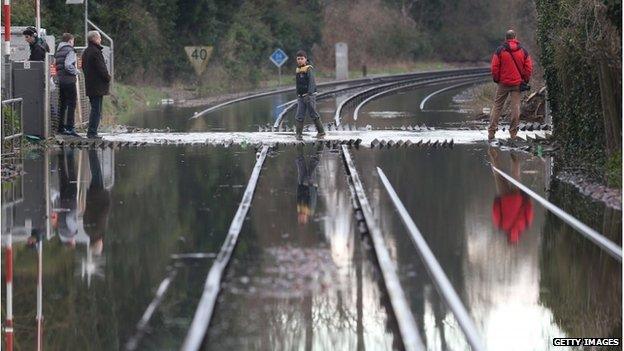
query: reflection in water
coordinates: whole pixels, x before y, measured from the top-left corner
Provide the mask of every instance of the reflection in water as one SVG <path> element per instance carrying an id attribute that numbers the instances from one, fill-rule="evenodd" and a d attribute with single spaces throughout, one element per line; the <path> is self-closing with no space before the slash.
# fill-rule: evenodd
<path id="1" fill-rule="evenodd" d="M 318 187 L 318 174 L 317 169 L 323 149 L 323 144 L 319 143 L 315 153 L 306 159 L 304 156 L 304 144 L 300 142 L 297 146 L 297 156 L 295 161 L 298 173 L 297 180 L 297 202 L 298 224 L 304 224 L 308 223 L 309 217 L 313 216 L 316 208 Z"/>
<path id="2" fill-rule="evenodd" d="M 77 197 L 77 182 L 75 164 L 74 160 L 76 151 L 72 150 L 65 150 L 58 155 L 58 164 L 60 208 L 57 208 L 53 215 L 53 220 L 52 224 L 58 231 L 59 239 L 65 244 L 72 247 L 76 247 L 76 236 L 78 232 Z"/>
<path id="3" fill-rule="evenodd" d="M 208 337 L 208 349 L 315 350 L 385 350 L 397 347 L 397 332 L 388 315 L 387 303 L 373 258 L 360 240 L 355 223 L 345 174 L 339 154 L 327 151 L 319 144 L 290 148 L 268 160 L 259 180 L 250 214 L 250 219 L 243 227 L 237 248 L 223 285 L 224 292 L 216 308 Z M 298 216 L 280 214 L 291 213 L 294 207 L 298 207 Z"/>
<path id="4" fill-rule="evenodd" d="M 110 192 L 105 188 L 99 159 L 96 150 L 89 150 L 89 164 L 91 172 L 91 179 L 89 187 L 87 191 L 86 199 L 86 203 L 84 215 L 84 224 L 85 230 L 89 236 L 90 240 L 90 247 L 96 255 L 101 256 L 103 250 L 105 233 L 108 225 L 108 219 L 111 201 L 110 196 Z"/>
<path id="5" fill-rule="evenodd" d="M 6 287 L 6 326 L 13 326 L 13 308 L 15 303 L 13 297 L 13 273 L 15 263 L 18 278 L 16 307 L 18 311 L 14 330 L 6 331 L 5 345 L 8 350 L 13 350 L 15 331 L 18 336 L 16 345 L 33 345 L 34 349 L 43 350 L 47 344 L 44 339 L 44 271 L 57 270 L 56 266 L 44 265 L 44 252 L 55 251 L 55 245 L 59 244 L 73 251 L 78 243 L 86 243 L 82 219 L 87 210 L 79 206 L 81 193 L 85 193 L 81 175 L 92 178 L 91 186 L 95 189 L 94 182 L 103 184 L 100 161 L 95 150 L 89 152 L 93 153 L 89 163 L 90 173 L 84 155 L 73 150 L 60 152 L 55 158 L 51 171 L 58 176 L 54 179 L 45 167 L 50 155 L 46 154 L 43 158 L 24 160 L 28 172 L 19 180 L 13 183 L 3 184 L 3 222 L 2 230 L 6 255 L 4 275 Z M 33 285 L 35 289 L 35 309 L 32 314 L 24 315 L 24 303 L 29 304 L 34 300 L 25 297 L 31 295 Z M 23 182 L 29 185 L 26 192 L 16 191 L 15 186 Z M 17 253 L 14 257 L 13 242 L 26 244 L 17 248 Z M 50 313 L 51 321 L 45 324 L 51 325 L 53 330 L 55 313 Z M 48 260 L 58 261 L 59 257 L 48 254 Z M 37 211 L 44 208 L 48 209 L 49 216 Z M 32 328 L 31 320 L 33 313 L 36 326 Z M 34 277 L 29 274 L 34 264 Z M 87 194 L 87 209 L 90 202 Z M 87 244 L 87 258 L 90 250 Z M 48 207 L 51 202 L 54 208 Z M 52 248 L 44 250 L 44 246 Z M 16 193 L 21 197 L 16 199 Z M 58 235 L 58 241 L 53 237 Z"/>
<path id="6" fill-rule="evenodd" d="M 619 262 L 552 214 L 548 214 L 543 227 L 544 243 L 541 248 L 540 259 L 541 276 L 539 300 L 541 304 L 553 311 L 554 318 L 567 335 L 580 338 L 584 336 L 622 338 L 622 266 Z M 548 199 L 581 221 L 619 244 L 622 239 L 622 213 L 600 204 L 590 202 L 571 185 L 554 180 Z"/>
<path id="7" fill-rule="evenodd" d="M 104 246 L 103 240 L 107 225 L 110 208 L 110 189 L 114 183 L 114 173 L 111 162 L 103 162 L 104 158 L 100 158 L 99 154 L 103 153 L 109 161 L 113 161 L 112 150 L 108 149 L 103 151 L 92 150 L 79 152 L 71 149 L 61 151 L 57 157 L 56 173 L 58 177 L 58 194 L 56 204 L 52 209 L 51 222 L 52 227 L 58 235 L 60 242 L 70 248 L 75 248 L 77 242 L 86 247 L 86 254 L 82 261 L 80 274 L 90 286 L 93 275 L 103 278 L 104 260 L 101 256 Z M 103 174 L 103 166 L 107 167 L 107 180 Z M 109 188 L 105 188 L 106 181 Z"/>
<path id="8" fill-rule="evenodd" d="M 254 153 L 248 150 L 180 147 L 165 147 L 136 150 L 50 150 L 43 154 L 31 154 L 23 160 L 25 173 L 13 182 L 2 184 L 2 243 L 4 248 L 2 310 L 3 326 L 14 325 L 14 330 L 4 328 L 3 347 L 16 349 L 81 350 L 104 350 L 119 349 L 129 337 L 171 263 L 170 254 L 182 252 L 212 252 L 221 245 L 230 220 L 241 198 L 244 184 L 254 163 Z M 179 284 L 171 287 L 151 326 L 155 333 L 143 339 L 146 345 L 177 347 L 184 336 L 200 294 L 207 262 L 203 261 L 193 266 L 183 261 L 179 265 Z M 154 218 L 169 218 L 165 222 Z"/>
<path id="9" fill-rule="evenodd" d="M 403 201 L 475 322 L 489 350 L 555 350 L 551 343 L 554 337 L 614 336 L 621 326 L 621 268 L 617 262 L 556 217 L 550 216 L 542 206 L 532 205 L 532 223 L 525 206 L 525 218 L 517 228 L 517 242 L 511 246 L 507 235 L 501 235 L 499 226 L 492 220 L 493 200 L 509 193 L 503 184 L 497 184 L 487 160 L 488 148 L 481 146 L 460 146 L 450 152 L 443 150 L 369 150 L 353 151 L 354 158 L 389 248 L 397 262 L 401 281 L 409 299 L 428 350 L 469 350 L 468 346 L 454 318 L 434 288 L 398 215 L 393 212 L 391 202 L 372 171 L 377 165 L 384 170 Z M 613 214 L 579 196 L 571 203 L 573 189 L 564 193 L 555 185 L 549 192 L 551 201 L 557 204 L 569 204 L 568 211 L 618 242 L 621 229 L 621 213 Z M 503 171 L 510 173 L 541 196 L 549 186 L 549 160 L 518 153 L 512 158 L 509 152 L 501 151 L 494 159 Z M 584 206 L 589 214 L 580 215 Z"/>
<path id="10" fill-rule="evenodd" d="M 492 210 L 492 219 L 494 224 L 497 228 L 506 232 L 510 244 L 517 244 L 522 233 L 529 227 L 533 220 L 533 209 L 531 201 L 528 195 L 518 189 L 492 169 L 492 171 L 496 186 L 497 195 L 494 199 Z M 511 152 L 510 156 L 512 164 L 511 176 L 516 180 L 520 180 L 520 161 L 517 155 Z M 489 147 L 488 152 L 492 166 L 500 169 L 499 153 L 496 148 Z"/>

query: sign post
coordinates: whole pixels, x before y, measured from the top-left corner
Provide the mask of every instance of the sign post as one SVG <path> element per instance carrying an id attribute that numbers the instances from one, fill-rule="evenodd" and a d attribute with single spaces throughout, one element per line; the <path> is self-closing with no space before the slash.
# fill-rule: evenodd
<path id="1" fill-rule="evenodd" d="M 271 54 L 270 59 L 278 68 L 278 85 L 281 85 L 281 66 L 288 60 L 288 56 L 286 54 L 282 49 L 278 48 Z"/>
<path id="2" fill-rule="evenodd" d="M 336 80 L 344 80 L 348 79 L 349 72 L 348 67 L 348 44 L 343 42 L 335 43 L 335 54 L 336 76 Z"/>
<path id="3" fill-rule="evenodd" d="M 213 50 L 213 46 L 187 46 L 185 48 L 188 58 L 196 73 L 199 77 L 205 70 L 208 62 L 211 56 Z"/>

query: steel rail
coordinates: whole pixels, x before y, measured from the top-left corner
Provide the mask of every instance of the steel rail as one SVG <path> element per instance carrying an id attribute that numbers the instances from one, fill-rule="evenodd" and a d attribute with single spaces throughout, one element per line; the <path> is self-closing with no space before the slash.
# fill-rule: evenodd
<path id="1" fill-rule="evenodd" d="M 317 84 L 318 87 L 334 86 L 337 85 L 355 83 L 367 81 L 377 81 L 396 80 L 418 74 L 432 74 L 467 70 L 463 68 L 462 69 L 442 70 L 423 72 L 415 72 L 378 76 L 374 76 L 356 79 L 326 82 Z M 207 108 L 194 114 L 190 119 L 198 118 L 229 105 L 247 100 L 283 93 L 294 91 L 294 87 L 291 86 L 286 88 L 268 91 L 267 92 L 257 93 L 230 100 L 224 102 Z"/>
<path id="2" fill-rule="evenodd" d="M 414 222 L 408 213 L 402 202 L 381 168 L 377 167 L 377 171 L 384 186 L 398 213 L 406 227 L 415 246 L 420 256 L 439 292 L 455 316 L 473 351 L 481 351 L 486 349 L 473 321 L 472 320 L 441 266 Z"/>
<path id="3" fill-rule="evenodd" d="M 367 98 L 357 105 L 354 111 L 353 115 L 353 119 L 356 120 L 358 119 L 360 109 L 366 104 L 371 101 L 385 95 L 406 89 L 409 89 L 422 84 L 420 83 L 416 83 L 401 87 L 399 87 L 383 91 Z M 480 80 L 473 80 L 470 84 L 480 81 Z M 462 78 L 457 78 L 460 79 Z"/>
<path id="4" fill-rule="evenodd" d="M 232 254 L 234 250 L 247 213 L 251 205 L 254 193 L 260 173 L 268 152 L 270 146 L 263 146 L 255 165 L 251 175 L 241 202 L 235 215 L 231 223 L 228 233 L 220 250 L 208 273 L 203 292 L 190 327 L 180 350 L 187 351 L 194 351 L 199 350 L 204 339 L 213 314 L 217 298 L 221 288 L 221 280 L 224 272 L 229 263 Z"/>
<path id="5" fill-rule="evenodd" d="M 415 319 L 399 280 L 396 266 L 393 261 L 385 244 L 381 231 L 374 220 L 372 209 L 365 192 L 347 146 L 343 144 L 342 149 L 343 160 L 346 166 L 350 180 L 352 195 L 358 202 L 365 220 L 368 231 L 372 240 L 373 246 L 380 268 L 393 311 L 397 321 L 404 347 L 407 351 L 425 350 Z"/>
<path id="6" fill-rule="evenodd" d="M 560 208 L 543 198 L 521 183 L 496 167 L 492 165 L 492 169 L 498 173 L 514 185 L 537 201 L 558 217 L 568 224 L 591 241 L 607 252 L 607 253 L 621 262 L 622 260 L 622 248 L 601 234 L 594 230 Z"/>
<path id="7" fill-rule="evenodd" d="M 366 83 L 332 90 L 321 93 L 317 95 L 317 101 L 323 99 L 333 96 L 338 93 L 345 91 L 352 90 L 368 86 L 374 85 L 376 86 L 384 83 L 384 81 L 371 81 Z M 273 126 L 275 128 L 279 128 L 283 120 L 284 116 L 295 108 L 296 106 L 297 99 L 294 99 L 278 106 L 277 108 L 287 106 L 280 113 Z M 425 76 L 434 75 L 429 72 L 421 73 L 415 73 L 407 75 L 401 76 L 400 79 L 395 79 L 391 82 L 397 83 L 403 81 L 412 81 L 415 79 L 420 79 Z"/>
<path id="8" fill-rule="evenodd" d="M 420 110 L 423 111 L 426 103 L 429 99 L 438 94 L 446 91 L 458 88 L 463 86 L 475 84 L 482 80 L 477 80 L 470 82 L 466 82 L 450 86 L 436 91 L 430 94 L 424 98 L 419 106 Z"/>
<path id="9" fill-rule="evenodd" d="M 335 112 L 334 117 L 334 121 L 336 125 L 340 125 L 340 117 L 342 113 L 343 108 L 349 103 L 354 100 L 368 94 L 375 94 L 375 91 L 386 88 L 390 88 L 396 85 L 399 85 L 407 83 L 407 81 L 402 81 L 400 82 L 396 82 L 379 85 L 365 90 L 357 93 L 349 97 L 341 102 L 338 106 Z M 478 68 L 477 73 L 471 72 L 475 70 L 467 70 L 463 72 L 459 76 L 453 74 L 459 73 L 455 71 L 451 72 L 447 72 L 448 75 L 444 75 L 439 77 L 434 77 L 427 80 L 426 79 L 419 81 L 422 85 L 430 83 L 442 82 L 450 80 L 455 80 L 461 77 L 465 77 L 478 76 L 485 74 L 478 71 L 484 71 Z"/>

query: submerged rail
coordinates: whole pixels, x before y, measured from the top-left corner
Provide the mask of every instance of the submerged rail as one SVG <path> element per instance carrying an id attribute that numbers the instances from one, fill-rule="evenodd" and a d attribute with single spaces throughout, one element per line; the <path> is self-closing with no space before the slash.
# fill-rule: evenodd
<path id="1" fill-rule="evenodd" d="M 212 112 L 232 104 L 252 99 L 283 93 L 292 92 L 294 87 L 281 88 L 283 89 L 272 90 L 267 92 L 257 93 L 226 101 L 210 107 L 194 114 L 191 118 L 192 119 L 198 118 Z M 358 79 L 334 81 L 316 84 L 318 87 L 329 86 L 352 83 L 356 83 L 362 81 L 372 81 L 392 79 L 399 79 L 404 76 L 412 75 L 415 73 L 409 73 L 407 74 L 402 74 L 390 75 L 375 77 L 367 77 Z M 283 105 L 289 104 L 288 103 L 282 104 Z"/>
<path id="2" fill-rule="evenodd" d="M 350 103 L 360 98 L 364 98 L 373 95 L 389 90 L 394 91 L 401 88 L 414 87 L 427 84 L 450 81 L 465 78 L 477 77 L 485 75 L 484 69 L 468 69 L 461 71 L 453 71 L 441 72 L 435 75 L 425 76 L 420 76 L 411 80 L 406 80 L 378 85 L 360 92 L 354 94 L 341 102 L 336 109 L 334 116 L 334 123 L 338 126 L 340 123 L 340 117 L 344 108 Z"/>
<path id="3" fill-rule="evenodd" d="M 177 274 L 177 268 L 172 268 L 160 284 L 154 298 L 147 307 L 136 327 L 137 331 L 128 341 L 125 345 L 125 350 L 129 351 L 134 350 L 138 347 L 139 343 L 147 331 L 149 323 L 154 313 L 158 308 L 162 302 L 166 293 Z"/>
<path id="4" fill-rule="evenodd" d="M 398 324 L 404 347 L 407 351 L 425 350 L 416 322 L 399 280 L 396 267 L 390 256 L 379 227 L 376 225 L 371 207 L 350 154 L 347 145 L 342 145 L 342 154 L 350 179 L 350 188 L 360 207 L 364 216 L 366 223 L 373 245 L 390 300 L 394 314 Z"/>
<path id="5" fill-rule="evenodd" d="M 405 86 L 395 88 L 382 91 L 369 97 L 365 99 L 359 104 L 357 106 L 354 111 L 353 115 L 353 119 L 356 120 L 358 119 L 360 109 L 366 104 L 373 100 L 385 95 L 390 94 L 394 92 L 415 87 L 424 83 L 418 82 L 416 83 Z M 455 88 L 464 85 L 473 84 L 481 80 L 472 80 L 468 83 L 463 83 L 455 85 L 451 87 L 445 88 L 442 90 L 450 90 L 451 88 Z M 435 93 L 428 95 L 427 99 L 434 95 Z M 436 93 L 441 91 L 439 89 Z M 457 79 L 461 79 L 459 76 Z M 421 105 L 421 111 L 422 109 L 422 104 Z"/>
<path id="6" fill-rule="evenodd" d="M 244 220 L 252 202 L 253 196 L 261 170 L 270 146 L 264 146 L 261 150 L 251 175 L 241 202 L 235 215 L 231 223 L 228 233 L 220 250 L 208 273 L 203 292 L 190 327 L 183 344 L 181 350 L 188 351 L 194 351 L 200 348 L 204 339 L 213 314 L 217 298 L 220 291 L 222 277 L 237 243 L 238 237 L 243 225 Z"/>
<path id="7" fill-rule="evenodd" d="M 377 166 L 377 171 L 386 190 L 406 227 L 415 246 L 420 256 L 439 292 L 455 316 L 473 351 L 481 351 L 486 349 L 475 326 L 467 311 L 439 263 L 401 201 L 399 197 L 382 170 Z"/>
<path id="8" fill-rule="evenodd" d="M 475 84 L 479 82 L 481 80 L 475 80 L 473 81 L 456 84 L 448 87 L 446 87 L 431 93 L 422 100 L 420 105 L 419 106 L 420 110 L 423 111 L 425 106 L 426 102 L 434 96 L 443 92 L 458 88 L 463 86 Z"/>
<path id="9" fill-rule="evenodd" d="M 510 182 L 527 194 L 540 203 L 555 215 L 571 226 L 591 241 L 607 252 L 607 253 L 621 262 L 622 260 L 622 248 L 601 234 L 594 230 L 560 208 L 543 198 L 521 183 L 496 167 L 492 166 L 492 169 L 498 173 Z"/>
<path id="10" fill-rule="evenodd" d="M 412 81 L 417 78 L 421 79 L 429 75 L 434 75 L 429 72 L 421 73 L 414 73 L 406 74 L 382 80 L 381 79 L 371 80 L 365 83 L 347 87 L 326 91 L 317 95 L 317 101 L 323 99 L 333 96 L 338 93 L 374 85 L 389 84 L 384 82 L 390 81 L 396 84 L 400 82 L 408 81 Z M 279 128 L 285 115 L 294 109 L 296 106 L 297 99 L 294 99 L 278 106 L 278 108 L 286 106 L 280 113 L 273 126 L 275 128 Z M 439 74 L 437 71 L 435 74 Z"/>

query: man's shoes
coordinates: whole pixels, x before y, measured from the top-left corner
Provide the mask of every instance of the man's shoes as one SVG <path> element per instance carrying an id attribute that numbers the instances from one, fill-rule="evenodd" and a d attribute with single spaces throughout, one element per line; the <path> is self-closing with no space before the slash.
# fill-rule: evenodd
<path id="1" fill-rule="evenodd" d="M 65 129 L 64 133 L 63 134 L 76 137 L 81 137 L 73 128 L 71 129 Z"/>
<path id="2" fill-rule="evenodd" d="M 102 139 L 102 137 L 96 134 L 93 134 L 89 135 L 88 133 L 87 137 L 88 139 L 92 139 L 97 140 Z"/>

